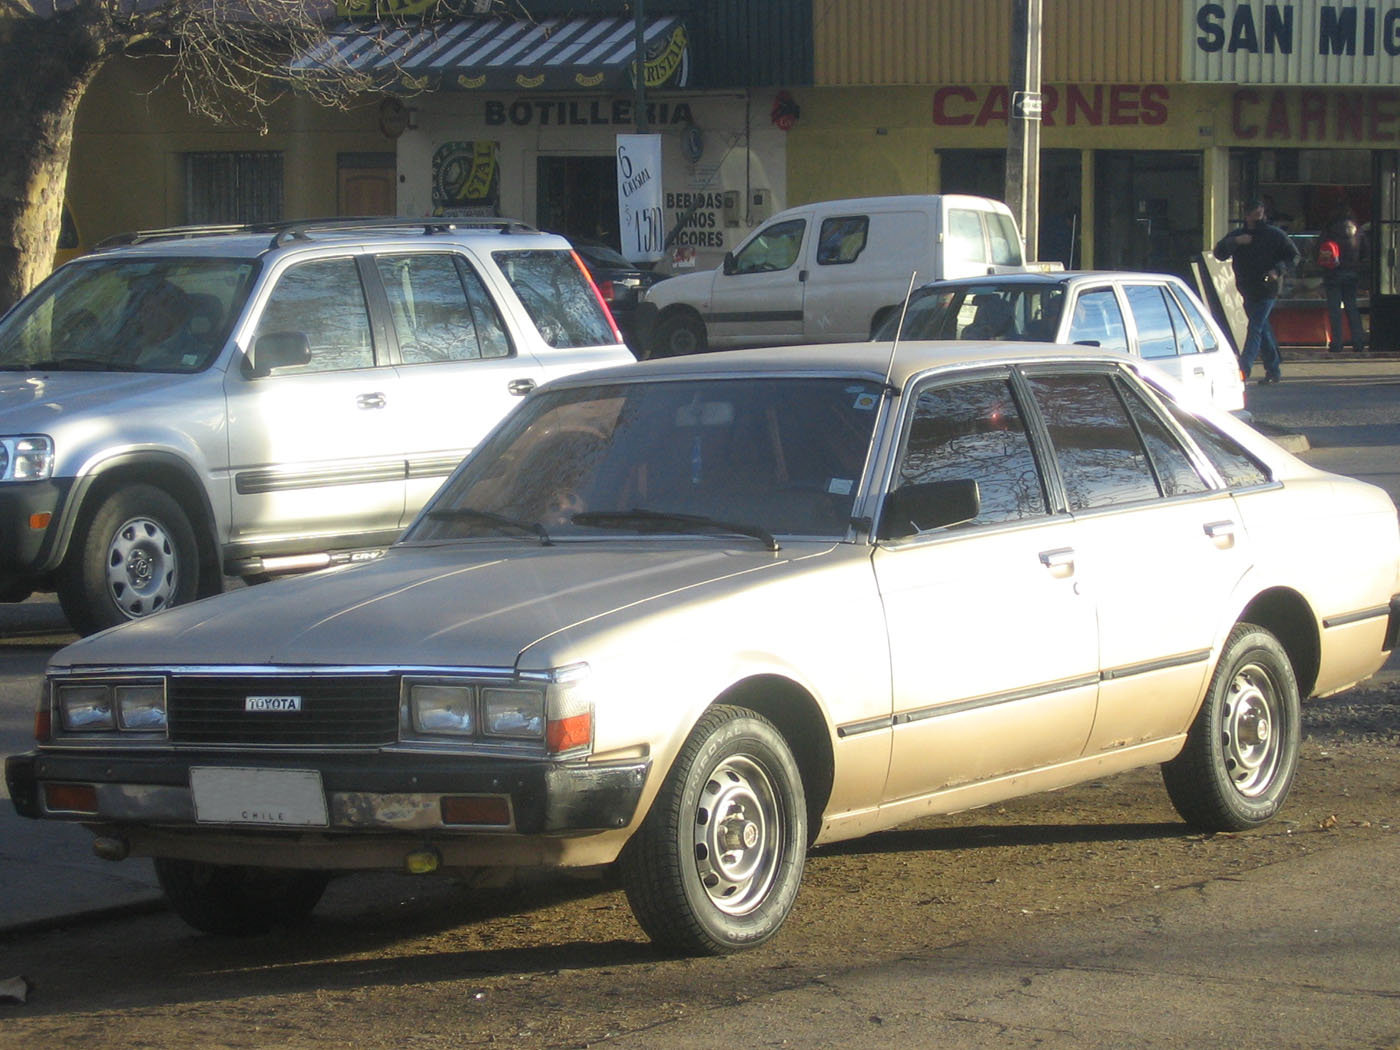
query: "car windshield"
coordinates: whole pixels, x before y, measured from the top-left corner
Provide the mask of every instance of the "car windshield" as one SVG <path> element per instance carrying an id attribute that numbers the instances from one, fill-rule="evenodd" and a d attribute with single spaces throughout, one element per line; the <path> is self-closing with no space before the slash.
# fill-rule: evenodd
<path id="1" fill-rule="evenodd" d="M 825 378 L 749 378 L 631 382 L 541 392 L 525 404 L 457 471 L 405 536 L 405 543 L 515 534 L 526 541 L 664 533 L 747 536 L 773 546 L 776 535 L 841 539 L 847 532 L 881 397 L 879 382 Z"/>
<path id="2" fill-rule="evenodd" d="M 64 266 L 30 294 L 0 324 L 0 371 L 51 370 L 161 372 L 198 372 L 208 367 L 219 353 L 251 287 L 257 263 L 244 259 L 132 259 L 93 257 Z"/>
<path id="3" fill-rule="evenodd" d="M 988 282 L 954 287 L 928 287 L 917 290 L 910 300 L 899 335 L 901 339 L 951 340 L 955 339 L 1053 341 L 1059 321 L 1065 293 L 1060 285 L 1028 285 L 1010 282 Z M 874 338 L 887 341 L 894 338 L 900 319 L 896 313 L 880 327 Z"/>

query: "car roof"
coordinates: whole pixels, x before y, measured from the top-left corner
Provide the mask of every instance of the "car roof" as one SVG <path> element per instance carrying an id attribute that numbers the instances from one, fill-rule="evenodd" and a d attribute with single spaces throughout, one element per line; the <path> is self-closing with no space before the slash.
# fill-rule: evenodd
<path id="1" fill-rule="evenodd" d="M 888 382 L 900 389 L 913 377 L 934 370 L 993 366 L 1001 364 L 1058 363 L 1082 364 L 1117 363 L 1137 368 L 1142 362 L 1136 357 L 1079 344 L 1063 344 L 962 340 L 944 341 L 912 340 L 898 342 L 892 363 L 890 342 L 838 343 L 737 350 L 642 361 L 589 372 L 555 381 L 560 385 L 592 385 L 607 382 L 682 378 L 784 376 L 839 376 Z"/>
<path id="2" fill-rule="evenodd" d="M 400 246 L 417 249 L 435 244 L 473 243 L 497 249 L 549 248 L 571 250 L 566 238 L 536 230 L 512 219 L 482 219 L 384 218 L 321 219 L 238 226 L 182 226 L 130 232 L 105 239 L 94 251 L 95 255 L 251 258 L 308 248 Z"/>
<path id="3" fill-rule="evenodd" d="M 919 290 L 932 289 L 951 289 L 992 284 L 1003 285 L 1044 286 L 1069 286 L 1087 283 L 1161 281 L 1168 281 L 1179 284 L 1184 283 L 1178 275 L 1151 272 L 1099 270 L 1058 270 L 991 274 L 972 277 L 932 281 L 919 285 Z"/>

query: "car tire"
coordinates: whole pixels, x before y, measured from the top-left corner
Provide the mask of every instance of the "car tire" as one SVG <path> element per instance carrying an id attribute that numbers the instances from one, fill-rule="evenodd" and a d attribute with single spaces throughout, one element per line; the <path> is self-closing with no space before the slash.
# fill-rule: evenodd
<path id="1" fill-rule="evenodd" d="M 295 925 L 306 920 L 322 896 L 330 877 L 327 872 L 219 865 L 158 857 L 154 863 L 159 883 L 174 911 L 193 928 L 211 934 L 244 936 L 264 933 L 275 927 Z"/>
<path id="2" fill-rule="evenodd" d="M 1262 627 L 1242 622 L 1233 629 L 1226 642 L 1202 706 L 1191 727 L 1181 754 L 1161 767 L 1170 802 L 1185 821 L 1204 831 L 1240 831 L 1258 826 L 1273 818 L 1288 794 L 1297 768 L 1301 725 L 1299 692 L 1291 663 L 1278 638 Z"/>
<path id="3" fill-rule="evenodd" d="M 67 617 L 76 630 L 85 635 L 193 600 L 198 594 L 200 568 L 195 534 L 186 513 L 166 491 L 150 485 L 136 485 L 113 492 L 79 525 L 58 580 L 58 598 Z"/>
<path id="4" fill-rule="evenodd" d="M 663 318 L 658 324 L 653 335 L 650 356 L 654 358 L 674 357 L 702 353 L 707 349 L 707 336 L 704 324 L 698 317 L 687 313 L 673 313 Z"/>
<path id="5" fill-rule="evenodd" d="M 643 824 L 622 852 L 620 872 L 629 904 L 640 925 L 659 948 L 689 955 L 718 955 L 758 945 L 775 934 L 793 907 L 804 867 L 807 836 L 806 800 L 799 771 L 788 745 L 773 724 L 751 710 L 716 705 L 700 719 L 685 742 Z"/>

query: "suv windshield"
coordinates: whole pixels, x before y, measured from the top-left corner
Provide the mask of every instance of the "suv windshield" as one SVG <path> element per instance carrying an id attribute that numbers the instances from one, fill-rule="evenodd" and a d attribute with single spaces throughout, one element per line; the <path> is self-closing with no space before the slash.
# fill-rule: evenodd
<path id="1" fill-rule="evenodd" d="M 739 534 L 766 540 L 777 535 L 839 539 L 846 535 L 881 396 L 878 382 L 847 379 L 777 378 L 625 383 L 541 393 L 525 403 L 454 475 L 405 537 L 408 542 L 503 534 L 503 521 L 523 534 L 542 526 L 550 538 L 680 532 L 695 535 Z"/>
<path id="2" fill-rule="evenodd" d="M 0 369 L 14 371 L 29 369 L 155 372 L 198 372 L 208 367 L 218 355 L 250 289 L 257 264 L 249 259 L 129 259 L 96 257 L 61 268 L 0 323 Z"/>
<path id="3" fill-rule="evenodd" d="M 899 336 L 903 339 L 950 340 L 955 339 L 1053 341 L 1066 293 L 1061 286 L 987 282 L 948 288 L 931 287 L 917 290 L 911 298 Z M 894 338 L 900 317 L 896 313 L 880 327 L 874 338 L 886 341 Z"/>

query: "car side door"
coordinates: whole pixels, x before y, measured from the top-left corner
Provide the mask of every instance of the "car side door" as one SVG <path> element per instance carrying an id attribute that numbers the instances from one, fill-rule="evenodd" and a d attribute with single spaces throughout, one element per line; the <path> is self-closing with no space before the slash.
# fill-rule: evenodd
<path id="1" fill-rule="evenodd" d="M 1125 371 L 1106 364 L 1093 371 L 1047 367 L 1026 370 L 1026 382 L 1045 425 L 1068 507 L 1075 520 L 1082 595 L 1097 606 L 1101 681 L 1097 711 L 1086 755 L 1148 744 L 1185 731 L 1206 682 L 1217 631 L 1231 593 L 1251 563 L 1250 542 L 1229 492 L 1216 483 L 1208 467 L 1182 440 L 1157 395 Z"/>
<path id="2" fill-rule="evenodd" d="M 402 447 L 405 422 L 397 416 L 398 376 L 386 357 L 383 331 L 375 331 L 355 255 L 342 254 L 292 262 L 274 273 L 238 337 L 246 353 L 248 368 L 231 367 L 225 378 L 231 502 L 231 557 L 251 548 L 262 555 L 383 544 L 396 535 L 404 509 L 405 459 Z M 270 358 L 275 347 L 301 346 L 305 359 Z"/>
<path id="3" fill-rule="evenodd" d="M 1077 523 L 1054 507 L 1017 386 L 1009 370 L 995 370 L 964 379 L 929 382 L 913 392 L 891 483 L 892 491 L 918 484 L 975 481 L 980 489 L 980 512 L 968 522 L 922 531 L 917 523 L 881 519 L 873 563 L 888 625 L 893 688 L 892 760 L 884 794 L 886 804 L 898 804 L 938 790 L 1069 760 L 1079 755 L 1091 728 L 1098 686 L 1096 615 L 1093 601 L 1079 586 Z"/>
<path id="4" fill-rule="evenodd" d="M 1123 284 L 1122 289 L 1135 334 L 1137 356 L 1151 361 L 1181 383 L 1202 403 L 1211 403 L 1212 384 L 1191 328 L 1175 298 L 1161 282 L 1134 282 Z"/>

